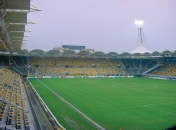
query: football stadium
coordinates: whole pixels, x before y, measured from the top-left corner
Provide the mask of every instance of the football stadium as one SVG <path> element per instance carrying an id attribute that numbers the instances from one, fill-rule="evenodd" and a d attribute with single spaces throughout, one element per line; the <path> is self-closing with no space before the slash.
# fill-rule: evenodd
<path id="1" fill-rule="evenodd" d="M 25 27 L 28 24 L 33 24 L 33 21 L 27 18 L 27 13 L 32 12 L 41 11 L 41 9 L 30 3 L 30 0 L 0 0 L 0 4 L 1 8 L 0 13 L 0 130 L 78 130 L 166 130 L 172 130 L 176 129 L 176 50 L 172 52 L 168 50 L 161 52 L 148 50 L 144 43 L 144 37 L 142 29 L 143 21 L 135 21 L 138 31 L 138 47 L 131 52 L 125 52 L 121 53 L 115 52 L 110 52 L 106 53 L 102 51 L 96 51 L 93 49 L 89 49 L 85 46 L 75 45 L 63 45 L 60 47 L 55 47 L 51 50 L 47 51 L 40 49 L 36 49 L 29 51 L 26 49 L 22 49 L 24 39 L 29 36 L 25 33 L 31 30 Z"/>

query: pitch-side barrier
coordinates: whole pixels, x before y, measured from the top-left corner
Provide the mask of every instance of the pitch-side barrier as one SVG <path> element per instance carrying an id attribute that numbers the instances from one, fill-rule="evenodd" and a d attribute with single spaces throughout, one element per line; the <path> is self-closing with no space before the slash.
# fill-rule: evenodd
<path id="1" fill-rule="evenodd" d="M 27 78 L 133 78 L 137 76 L 135 76 L 30 76 Z"/>

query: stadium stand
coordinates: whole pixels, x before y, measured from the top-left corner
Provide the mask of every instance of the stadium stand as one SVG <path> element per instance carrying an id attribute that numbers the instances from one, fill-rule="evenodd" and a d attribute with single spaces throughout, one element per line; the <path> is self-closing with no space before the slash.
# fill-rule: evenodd
<path id="1" fill-rule="evenodd" d="M 68 68 L 71 76 L 75 76 L 73 75 L 78 76 L 84 75 L 82 68 Z"/>
<path id="2" fill-rule="evenodd" d="M 85 67 L 86 66 L 85 62 L 83 58 L 72 58 L 72 60 L 74 67 Z"/>
<path id="3" fill-rule="evenodd" d="M 56 59 L 52 57 L 45 57 L 44 59 L 43 57 L 44 66 L 56 66 L 57 64 Z"/>
<path id="4" fill-rule="evenodd" d="M 121 61 L 125 67 L 125 68 L 122 69 L 127 73 L 125 74 L 136 75 L 134 74 L 140 75 L 145 71 L 157 64 L 156 60 L 150 59 L 121 59 Z"/>
<path id="5" fill-rule="evenodd" d="M 10 70 L 12 70 L 23 75 L 27 75 L 28 71 L 27 67 L 25 66 L 15 66 L 11 67 L 8 67 L 12 69 Z"/>
<path id="6" fill-rule="evenodd" d="M 87 68 L 88 67 L 96 66 L 97 64 L 95 63 L 97 63 L 95 59 L 96 58 L 86 58 L 85 60 Z"/>
<path id="7" fill-rule="evenodd" d="M 89 76 L 93 76 L 98 74 L 97 73 L 95 69 L 96 68 L 83 68 L 83 70 L 85 74 L 85 75 Z"/>
<path id="8" fill-rule="evenodd" d="M 34 128 L 33 124 L 29 123 L 29 119 L 31 123 L 32 119 L 29 111 L 29 107 L 26 107 L 26 101 L 24 93 L 24 89 L 23 87 L 22 80 L 19 74 L 6 68 L 1 68 L 0 71 L 0 113 L 0 129 L 9 129 L 9 130 L 13 128 L 18 129 L 30 130 L 30 128 L 32 129 Z M 28 118 L 30 117 L 31 119 Z"/>
<path id="9" fill-rule="evenodd" d="M 42 75 L 45 74 L 43 75 L 48 74 L 52 74 L 52 67 L 38 67 L 38 73 L 40 76 L 40 74 Z"/>
<path id="10" fill-rule="evenodd" d="M 30 65 L 36 65 L 30 68 L 30 74 L 47 75 L 47 74 L 52 75 L 64 75 L 68 74 L 73 76 L 74 75 L 80 75 L 78 76 L 85 75 L 116 75 L 123 74 L 123 72 L 117 67 L 122 66 L 123 66 L 122 63 L 121 64 L 119 60 L 110 60 L 106 58 L 97 59 L 93 58 L 84 58 L 86 59 L 78 58 L 67 58 L 63 57 L 55 58 L 44 58 L 42 57 L 41 59 L 37 58 L 29 58 L 29 61 Z M 42 61 L 44 61 L 44 64 L 42 64 Z M 36 63 L 37 59 L 39 59 L 38 62 L 37 61 Z M 38 65 L 40 66 L 37 66 Z"/>
<path id="11" fill-rule="evenodd" d="M 0 56 L 1 60 L 1 67 L 6 66 L 7 66 L 12 70 L 23 75 L 27 75 L 29 71 L 29 75 L 72 75 L 70 76 L 77 75 L 81 76 L 86 75 L 142 75 L 142 73 L 151 68 L 157 64 L 163 62 L 165 67 L 165 68 L 159 70 L 161 67 L 155 68 L 147 74 L 163 75 L 166 75 L 175 76 L 174 69 L 175 71 L 174 63 L 175 65 L 175 58 L 159 58 L 155 59 L 151 58 L 144 59 L 138 58 L 127 59 L 123 58 L 124 59 L 106 58 L 91 58 L 59 57 L 39 57 L 29 56 L 29 58 L 28 58 L 24 56 L 13 56 L 10 58 L 6 55 L 2 55 Z M 168 71 L 165 74 L 164 71 Z"/>
<path id="12" fill-rule="evenodd" d="M 5 56 L 1 55 L 0 58 L 0 64 L 1 68 L 3 66 L 8 66 L 9 64 L 8 60 L 9 62 L 9 60 L 8 56 Z"/>
<path id="13" fill-rule="evenodd" d="M 160 67 L 155 70 L 152 72 L 151 73 L 151 74 L 160 75 L 172 76 L 176 76 L 176 65 L 165 65 L 167 66 Z"/>
<path id="14" fill-rule="evenodd" d="M 110 63 L 109 63 L 108 59 L 104 58 L 98 58 L 96 59 L 97 63 L 96 67 L 110 67 Z"/>
<path id="15" fill-rule="evenodd" d="M 39 58 L 36 54 L 40 51 L 40 56 L 45 52 L 38 49 L 33 50 L 28 54 L 28 50 L 22 50 L 22 44 L 23 38 L 30 35 L 24 33 L 26 29 L 25 25 L 34 23 L 33 21 L 27 18 L 29 12 L 42 11 L 35 5 L 31 4 L 29 0 L 17 0 L 13 1 L 9 0 L 1 0 L 0 3 L 1 8 L 0 9 L 0 130 L 17 130 L 15 129 L 24 130 L 37 130 L 48 129 L 53 130 L 55 129 L 60 130 L 64 130 L 55 118 L 52 122 L 53 126 L 49 127 L 49 119 L 47 119 L 42 123 L 43 127 L 42 129 L 41 125 L 37 116 L 42 116 L 40 111 L 37 113 L 32 101 L 32 97 L 27 95 L 28 93 L 26 86 L 27 82 L 25 78 L 29 73 L 36 76 L 39 72 L 48 73 L 52 73 L 51 66 L 57 66 L 58 64 L 56 63 L 54 58 Z M 51 119 L 54 117 L 50 113 L 49 118 Z M 47 69 L 43 68 L 37 68 L 40 67 L 44 67 L 47 66 Z M 40 117 L 40 121 L 42 120 Z"/>
<path id="16" fill-rule="evenodd" d="M 73 66 L 71 59 L 67 57 L 62 57 L 57 59 L 59 60 L 58 63 L 59 61 L 59 66 L 62 67 Z"/>
<path id="17" fill-rule="evenodd" d="M 101 58 L 76 58 L 68 57 L 70 58 L 62 57 L 54 58 L 42 57 L 32 58 L 34 57 L 30 58 L 29 59 L 29 65 L 33 65 L 34 66 L 30 67 L 29 71 L 31 75 L 72 75 L 70 76 L 76 75 L 80 75 L 78 76 L 85 75 L 124 75 L 122 74 L 131 75 L 142 75 L 142 73 L 154 66 L 158 63 L 158 61 L 154 59 L 121 59 Z M 18 67 L 20 68 L 13 67 L 14 70 L 14 68 L 22 73 L 27 73 L 27 68 L 25 67 Z M 173 70 L 174 68 L 175 67 L 171 67 L 167 70 Z M 175 75 L 168 72 L 170 74 L 166 74 L 162 73 L 165 75 Z M 152 73 L 155 74 L 160 74 L 158 73 Z"/>
<path id="18" fill-rule="evenodd" d="M 53 70 L 54 74 L 61 75 L 65 75 L 67 72 L 68 74 L 68 72 L 67 68 L 63 67 L 53 67 Z"/>
<path id="19" fill-rule="evenodd" d="M 121 61 L 116 59 L 112 58 L 114 59 L 109 58 L 109 61 L 113 67 L 118 67 L 119 66 L 124 67 L 122 63 L 120 62 Z"/>
<path id="20" fill-rule="evenodd" d="M 21 76 L 45 76 L 49 75 L 50 76 L 54 75 L 61 76 L 112 76 L 125 75 L 123 76 L 130 75 L 142 75 L 143 72 L 149 69 L 158 64 L 161 65 L 149 72 L 149 74 L 156 75 L 172 76 L 176 76 L 176 62 L 175 58 L 167 58 L 163 57 L 159 58 L 114 58 L 100 57 L 102 58 L 96 57 L 92 58 L 72 57 L 55 57 L 41 56 L 43 57 L 37 56 L 13 56 L 9 57 L 8 55 L 0 55 L 1 62 L 0 69 L 0 128 L 31 129 L 34 127 L 34 124 L 30 124 L 31 119 L 30 117 L 36 114 L 29 113 L 29 109 L 32 109 L 30 105 L 26 102 L 31 95 L 30 93 L 27 99 L 24 89 L 24 85 Z M 45 115 L 50 119 L 51 114 L 49 110 L 45 111 L 45 105 L 39 103 L 41 107 L 41 110 L 43 110 Z M 49 120 L 50 123 L 51 124 L 57 125 L 58 129 L 64 129 L 54 120 Z M 34 96 L 38 102 L 41 100 L 38 96 Z M 33 89 L 32 92 L 35 95 L 35 91 Z M 27 85 L 30 86 L 30 84 Z"/>
<path id="21" fill-rule="evenodd" d="M 141 75 L 145 72 L 151 76 L 167 77 L 167 79 L 176 79 L 176 52 L 165 51 L 162 53 L 157 52 L 134 55 L 136 54 L 125 53 L 119 54 L 115 52 L 111 52 L 107 54 L 103 52 L 94 52 L 94 49 L 86 49 L 85 46 L 63 45 L 61 50 L 51 50 L 47 52 L 37 49 L 30 51 L 22 49 L 23 39 L 26 35 L 24 33 L 26 31 L 25 25 L 34 21 L 27 19 L 27 13 L 31 11 L 40 11 L 36 6 L 30 7 L 30 0 L 1 0 L 0 3 L 1 7 L 0 14 L 0 130 L 40 130 L 44 129 L 55 130 L 65 130 L 57 121 L 54 116 L 27 79 L 27 76 L 39 77 L 56 75 L 64 77 L 69 76 L 98 77 L 116 76 Z M 175 129 L 175 125 L 168 128 L 168 130 Z M 73 50 L 77 49 L 78 53 L 74 52 Z M 9 20 L 11 20 L 11 25 L 9 21 Z"/>
<path id="22" fill-rule="evenodd" d="M 110 73 L 109 69 L 107 68 L 96 68 L 97 74 L 98 75 L 109 75 Z"/>
<path id="23" fill-rule="evenodd" d="M 36 57 L 29 57 L 29 63 L 28 63 L 31 67 L 31 65 L 42 66 L 43 65 L 43 61 L 42 58 Z"/>
<path id="24" fill-rule="evenodd" d="M 115 67 L 111 68 L 110 69 L 110 74 L 113 75 L 123 75 L 123 71 L 119 68 Z"/>

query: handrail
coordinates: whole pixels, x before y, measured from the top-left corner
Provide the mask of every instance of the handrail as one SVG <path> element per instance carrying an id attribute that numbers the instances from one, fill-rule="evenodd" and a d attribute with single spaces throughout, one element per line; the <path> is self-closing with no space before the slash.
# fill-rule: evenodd
<path id="1" fill-rule="evenodd" d="M 51 118 L 55 120 L 53 120 L 54 122 L 57 126 L 58 127 L 62 129 L 62 130 L 66 130 L 57 120 L 50 110 L 47 106 L 39 95 L 36 91 L 33 86 L 29 81 L 27 78 L 27 80 L 32 90 L 36 97 L 39 101 L 40 105 L 41 105 L 43 110 L 44 110 L 45 113 L 46 111 L 45 110 L 47 109 L 48 113 L 45 114 L 49 114 L 49 117 L 53 117 Z M 51 126 L 54 128 L 55 128 L 55 126 Z M 50 123 L 52 124 L 51 121 Z M 57 128 L 55 129 L 57 130 Z"/>

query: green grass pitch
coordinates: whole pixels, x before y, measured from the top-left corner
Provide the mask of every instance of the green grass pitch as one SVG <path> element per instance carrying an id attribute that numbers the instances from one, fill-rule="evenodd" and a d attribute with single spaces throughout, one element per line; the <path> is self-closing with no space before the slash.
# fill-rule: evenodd
<path id="1" fill-rule="evenodd" d="M 33 85 L 36 90 L 52 112 L 60 123 L 68 130 L 92 130 L 96 128 L 90 124 L 90 123 L 71 108 L 64 103 L 49 91 L 48 87 L 50 88 L 59 95 L 83 113 L 101 126 L 107 130 L 119 130 L 121 126 L 122 130 L 160 130 L 172 125 L 176 123 L 176 81 L 169 81 L 152 79 L 144 78 L 107 78 L 85 79 L 30 79 L 30 81 Z"/>

